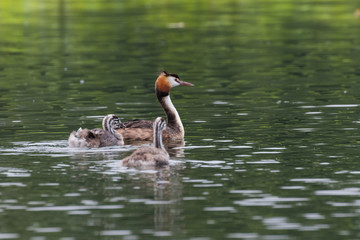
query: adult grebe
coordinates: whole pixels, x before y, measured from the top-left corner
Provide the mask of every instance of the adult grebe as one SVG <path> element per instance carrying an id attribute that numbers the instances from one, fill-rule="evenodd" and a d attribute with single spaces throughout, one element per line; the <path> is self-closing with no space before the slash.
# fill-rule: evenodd
<path id="1" fill-rule="evenodd" d="M 153 146 L 149 146 L 141 147 L 134 152 L 127 158 L 123 159 L 122 164 L 123 166 L 132 167 L 160 167 L 166 165 L 168 165 L 169 161 L 169 155 L 165 149 L 162 142 L 162 134 L 166 127 L 166 124 L 163 118 L 157 117 L 153 123 Z"/>
<path id="2" fill-rule="evenodd" d="M 123 125 L 117 116 L 113 114 L 109 114 L 104 117 L 102 123 L 103 129 L 96 128 L 91 130 L 79 128 L 76 132 L 74 130 L 70 135 L 68 141 L 69 147 L 90 147 L 94 148 L 108 146 L 120 145 L 124 145 L 123 136 L 118 132 L 116 130 L 121 128 Z"/>
<path id="3" fill-rule="evenodd" d="M 187 82 L 181 81 L 177 74 L 169 73 L 162 71 L 159 75 L 155 83 L 155 91 L 157 98 L 164 110 L 167 117 L 167 126 L 163 133 L 163 139 L 182 140 L 184 137 L 184 128 L 182 122 L 178 113 L 171 100 L 170 95 L 170 89 L 177 86 L 181 85 L 186 86 L 193 86 L 193 84 Z M 138 119 L 124 122 L 124 128 L 116 130 L 121 133 L 125 140 L 126 141 L 135 141 L 152 140 L 152 132 L 153 122 L 148 120 L 136 120 Z"/>

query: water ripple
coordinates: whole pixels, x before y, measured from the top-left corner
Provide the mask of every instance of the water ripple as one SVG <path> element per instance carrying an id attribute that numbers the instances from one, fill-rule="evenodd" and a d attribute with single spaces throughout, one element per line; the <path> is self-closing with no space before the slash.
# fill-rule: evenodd
<path id="1" fill-rule="evenodd" d="M 5 187 L 10 187 L 14 186 L 19 187 L 26 187 L 27 185 L 23 183 L 15 182 L 2 182 L 1 181 L 0 186 Z"/>
<path id="2" fill-rule="evenodd" d="M 313 183 L 326 183 L 324 184 L 331 183 L 336 183 L 337 181 L 326 178 L 294 178 L 296 179 L 292 179 L 289 181 L 296 182 Z"/>
<path id="3" fill-rule="evenodd" d="M 281 189 L 290 190 L 302 190 L 307 189 L 303 186 L 282 186 Z"/>
<path id="4" fill-rule="evenodd" d="M 213 145 L 206 145 L 204 146 L 190 146 L 176 147 L 173 149 L 194 149 L 209 148 L 213 148 L 217 146 Z"/>
<path id="5" fill-rule="evenodd" d="M 227 238 L 246 239 L 258 239 L 259 235 L 256 233 L 229 233 L 228 235 L 227 233 Z"/>
<path id="6" fill-rule="evenodd" d="M 306 105 L 302 106 L 299 106 L 299 108 L 309 109 L 314 108 L 346 108 L 357 107 L 360 105 L 358 104 L 332 104 L 328 105 L 313 106 L 309 105 L 311 106 Z"/>
<path id="7" fill-rule="evenodd" d="M 121 147 L 115 146 L 99 148 L 69 148 L 66 140 L 56 140 L 58 141 L 34 142 L 12 142 L 15 146 L 11 148 L 0 148 L 0 155 L 21 155 L 26 154 L 32 156 L 42 156 L 61 157 L 72 156 L 75 154 L 83 153 L 92 154 L 112 152 L 124 152 L 129 151 L 134 148 L 130 146 L 123 146 Z"/>
<path id="8" fill-rule="evenodd" d="M 309 115 L 315 115 L 322 114 L 322 112 L 307 112 L 304 114 Z"/>
<path id="9" fill-rule="evenodd" d="M 221 187 L 224 185 L 222 184 L 194 184 L 193 187 L 206 187 L 204 188 L 213 187 Z"/>
<path id="10" fill-rule="evenodd" d="M 301 202 L 310 200 L 307 198 L 297 198 L 295 197 L 283 198 L 275 196 L 265 196 L 267 197 L 259 198 L 254 198 L 237 201 L 234 201 L 234 205 L 235 204 L 242 206 L 271 206 L 275 207 L 277 202 Z"/>
<path id="11" fill-rule="evenodd" d="M 329 108 L 346 108 L 353 107 L 357 107 L 360 105 L 358 104 L 332 104 L 330 105 L 323 105 L 320 107 Z"/>
<path id="12" fill-rule="evenodd" d="M 299 223 L 293 222 L 289 222 L 289 220 L 285 217 L 270 217 L 272 218 L 267 218 L 263 219 L 263 223 L 267 226 L 267 229 L 272 230 L 290 230 L 309 231 L 317 231 L 322 229 L 326 229 L 330 227 L 328 224 L 320 224 L 308 225 L 306 226 Z"/>
<path id="13" fill-rule="evenodd" d="M 293 130 L 301 132 L 313 132 L 317 129 L 313 128 L 294 128 Z"/>
<path id="14" fill-rule="evenodd" d="M 237 212 L 234 207 L 206 207 L 205 206 L 204 211 L 217 212 Z"/>
<path id="15" fill-rule="evenodd" d="M 101 231 L 100 234 L 102 236 L 123 236 L 130 235 L 133 233 L 129 230 L 103 230 L 105 231 Z"/>
<path id="16" fill-rule="evenodd" d="M 107 205 L 89 206 L 70 205 L 68 206 L 52 206 L 36 207 L 32 207 L 25 209 L 28 211 L 69 211 L 80 210 L 99 209 L 120 209 L 125 207 L 122 205 Z"/>
<path id="17" fill-rule="evenodd" d="M 243 145 L 239 145 L 237 146 L 227 146 L 230 148 L 235 149 L 239 148 L 237 149 L 249 149 L 254 148 L 252 146 L 248 146 L 247 144 L 247 146 Z"/>
<path id="18" fill-rule="evenodd" d="M 0 239 L 14 239 L 19 238 L 19 234 L 15 233 L 0 233 Z"/>
<path id="19" fill-rule="evenodd" d="M 246 161 L 246 163 L 251 164 L 277 164 L 281 162 L 275 160 L 269 159 L 263 159 L 265 160 L 255 161 Z"/>
<path id="20" fill-rule="evenodd" d="M 307 219 L 311 219 L 315 220 L 320 219 L 325 219 L 325 216 L 322 215 L 318 213 L 307 213 L 303 215 L 305 216 L 304 217 Z"/>
<path id="21" fill-rule="evenodd" d="M 319 195 L 336 196 L 360 196 L 360 188 L 344 188 L 346 189 L 334 190 L 321 190 L 315 191 L 315 195 Z"/>
<path id="22" fill-rule="evenodd" d="M 230 190 L 229 193 L 238 194 L 242 194 L 246 196 L 253 196 L 255 194 L 259 194 L 263 192 L 259 190 Z"/>
<path id="23" fill-rule="evenodd" d="M 50 233 L 61 232 L 62 230 L 62 228 L 58 227 L 51 227 L 37 228 L 33 228 L 31 227 L 26 229 L 29 231 L 33 231 L 37 233 Z"/>

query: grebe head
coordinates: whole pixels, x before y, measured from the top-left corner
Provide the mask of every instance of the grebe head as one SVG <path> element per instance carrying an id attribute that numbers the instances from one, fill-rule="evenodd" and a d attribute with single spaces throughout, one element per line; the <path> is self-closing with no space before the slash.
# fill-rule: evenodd
<path id="1" fill-rule="evenodd" d="M 155 131 L 156 132 L 161 132 L 166 128 L 166 124 L 165 120 L 161 117 L 158 117 L 154 120 L 153 124 L 153 128 Z"/>
<path id="2" fill-rule="evenodd" d="M 155 89 L 158 91 L 165 93 L 169 93 L 171 88 L 174 87 L 181 85 L 186 86 L 194 86 L 192 83 L 181 81 L 178 75 L 177 74 L 169 73 L 165 72 L 167 71 L 162 71 L 159 75 L 156 81 L 155 85 Z"/>
<path id="3" fill-rule="evenodd" d="M 107 131 L 113 132 L 114 130 L 119 129 L 124 127 L 123 123 L 120 120 L 116 115 L 112 114 L 108 114 L 108 115 L 104 117 L 102 124 L 104 130 Z"/>

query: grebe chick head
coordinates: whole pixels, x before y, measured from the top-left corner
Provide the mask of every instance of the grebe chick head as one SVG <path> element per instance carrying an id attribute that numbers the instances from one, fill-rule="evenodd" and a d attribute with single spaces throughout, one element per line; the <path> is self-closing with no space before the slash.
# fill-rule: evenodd
<path id="1" fill-rule="evenodd" d="M 117 116 L 113 114 L 109 114 L 103 118 L 103 120 L 102 125 L 104 130 L 107 131 L 111 132 L 111 133 L 115 134 L 117 129 L 123 128 L 124 126 L 123 124 Z"/>
<path id="2" fill-rule="evenodd" d="M 181 81 L 179 76 L 177 74 L 171 73 L 167 73 L 166 71 L 162 71 L 159 75 L 155 83 L 155 87 L 156 91 L 162 92 L 165 93 L 169 93 L 171 88 L 174 87 L 181 85 L 188 86 L 194 86 L 192 83 Z"/>

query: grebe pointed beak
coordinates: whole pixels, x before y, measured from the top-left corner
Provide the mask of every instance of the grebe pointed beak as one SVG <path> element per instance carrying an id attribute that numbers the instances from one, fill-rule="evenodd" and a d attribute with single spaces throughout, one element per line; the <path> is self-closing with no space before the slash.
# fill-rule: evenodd
<path id="1" fill-rule="evenodd" d="M 178 82 L 180 85 L 189 86 L 194 86 L 194 84 L 187 82 L 179 80 Z"/>

